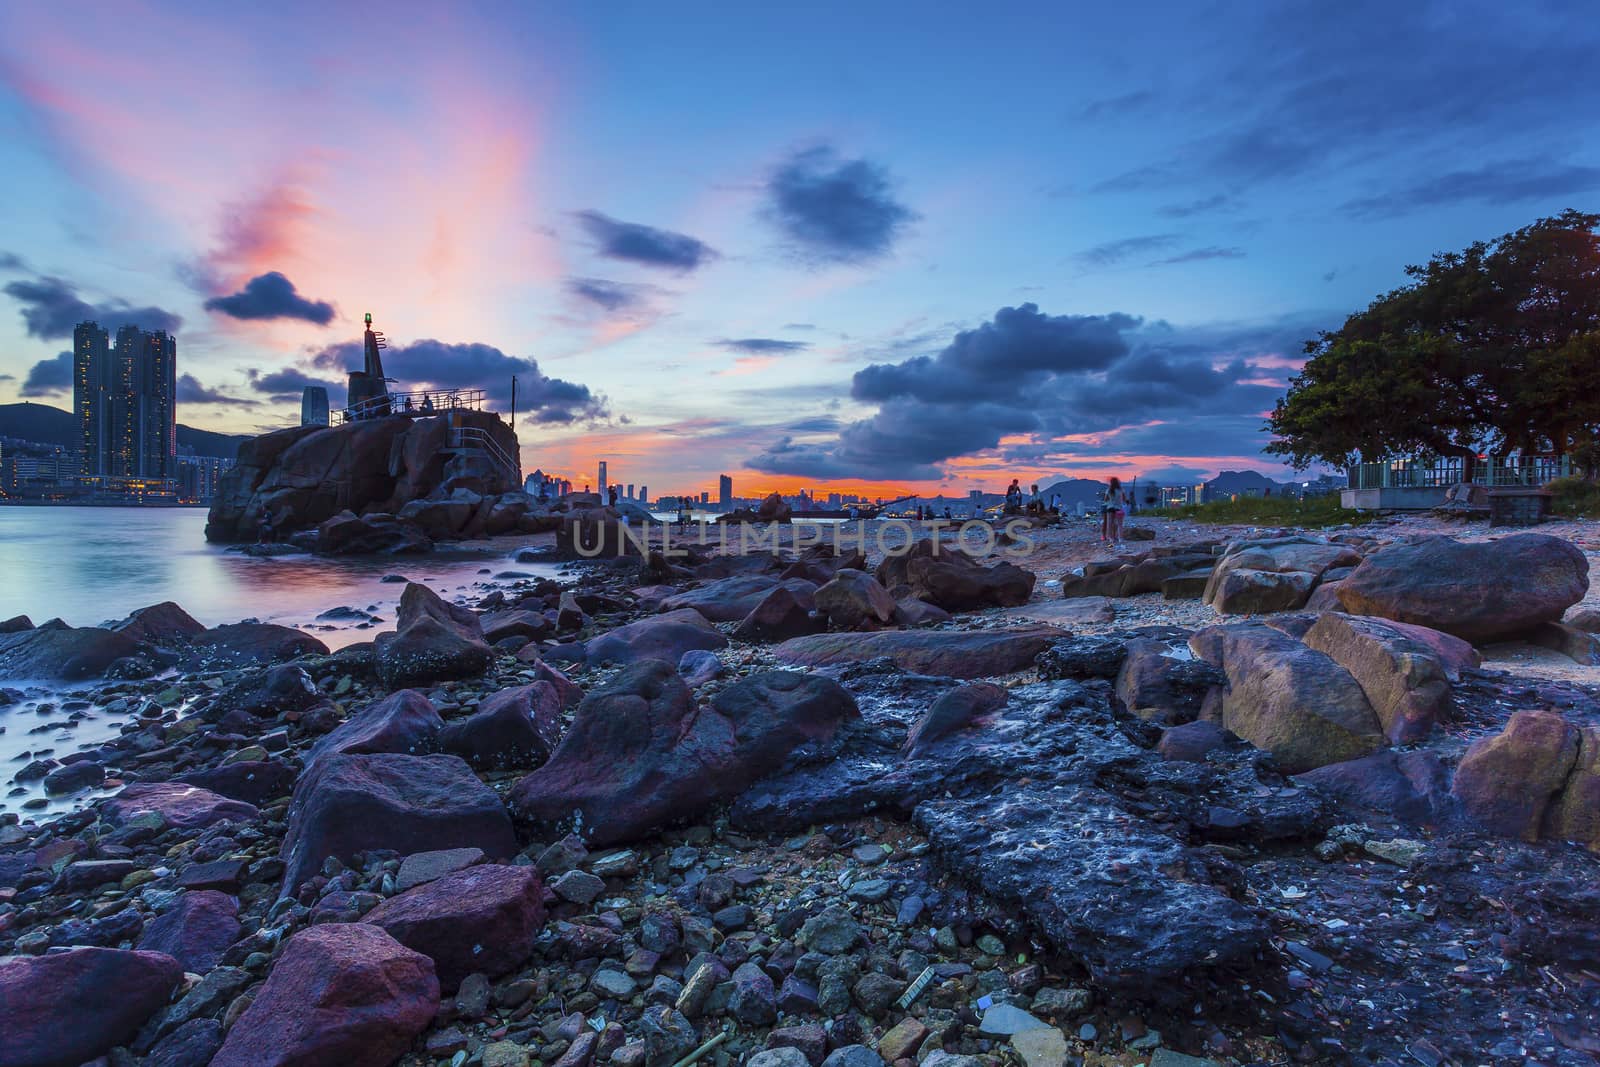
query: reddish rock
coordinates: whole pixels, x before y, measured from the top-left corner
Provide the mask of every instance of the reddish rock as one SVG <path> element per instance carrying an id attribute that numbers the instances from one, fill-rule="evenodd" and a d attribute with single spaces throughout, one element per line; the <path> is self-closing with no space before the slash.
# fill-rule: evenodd
<path id="1" fill-rule="evenodd" d="M 966 553 L 929 538 L 913 544 L 905 553 L 886 557 L 875 571 L 876 579 L 896 597 L 912 596 L 951 612 L 971 611 L 989 607 L 1019 606 L 1028 602 L 1037 579 L 1034 574 L 1009 562 L 1001 562 L 992 567 L 984 567 Z"/>
<path id="2" fill-rule="evenodd" d="M 1204 762 L 1209 753 L 1226 746 L 1228 733 L 1220 725 L 1207 720 L 1197 720 L 1164 730 L 1157 745 L 1157 750 L 1164 760 L 1179 762 Z"/>
<path id="3" fill-rule="evenodd" d="M 874 633 L 828 633 L 796 638 L 777 646 L 773 653 L 780 662 L 806 666 L 832 666 L 886 657 L 903 671 L 960 678 L 975 678 L 1007 674 L 1029 667 L 1040 653 L 1067 636 L 1062 631 L 1041 628 L 1013 630 L 953 631 L 885 631 Z"/>
<path id="4" fill-rule="evenodd" d="M 415 690 L 403 689 L 355 713 L 340 726 L 318 742 L 307 762 L 307 766 L 329 755 L 340 753 L 353 754 L 387 752 L 425 754 L 436 749 L 444 722 L 431 701 Z"/>
<path id="5" fill-rule="evenodd" d="M 430 684 L 440 681 L 475 677 L 483 673 L 491 661 L 492 653 L 484 636 L 478 616 L 469 609 L 447 603 L 431 590 L 417 583 L 408 583 L 399 601 L 396 632 L 380 634 L 374 639 L 379 677 L 391 688 Z"/>
<path id="6" fill-rule="evenodd" d="M 741 622 L 734 634 L 737 639 L 749 642 L 782 641 L 794 637 L 816 632 L 821 627 L 811 612 L 793 590 L 783 584 L 772 589 Z"/>
<path id="7" fill-rule="evenodd" d="M 253 1002 L 232 1027 L 210 1067 L 388 1067 L 406 1051 L 437 1014 L 440 987 L 430 959 L 401 945 L 377 926 L 358 924 L 324 924 L 300 932 L 288 941 Z"/>
<path id="8" fill-rule="evenodd" d="M 1538 839 L 1546 815 L 1562 790 L 1579 757 L 1580 731 L 1554 712 L 1523 711 L 1513 714 L 1502 733 L 1482 739 L 1471 746 L 1458 765 L 1452 789 L 1466 812 L 1492 831 L 1530 841 Z"/>
<path id="9" fill-rule="evenodd" d="M 692 608 L 711 622 L 730 622 L 739 621 L 751 612 L 779 583 L 776 577 L 768 575 L 737 575 L 708 582 L 696 588 L 669 596 L 662 601 L 661 607 L 664 612 Z"/>
<path id="10" fill-rule="evenodd" d="M 1559 621 L 1566 609 L 1582 600 L 1588 588 L 1588 564 L 1582 552 L 1568 540 L 1529 532 L 1489 542 L 1463 543 L 1442 536 L 1411 544 L 1389 546 L 1367 559 L 1340 584 L 1339 597 L 1346 611 L 1420 624 L 1478 644 L 1520 636 L 1541 623 Z"/>
<path id="11" fill-rule="evenodd" d="M 1594 852 L 1600 852 L 1600 727 L 1588 726 L 1580 730 L 1579 751 L 1562 791 L 1546 815 L 1542 835 L 1547 838 L 1575 841 Z"/>
<path id="12" fill-rule="evenodd" d="M 462 757 L 474 767 L 481 769 L 531 768 L 545 761 L 560 739 L 562 700 L 558 690 L 549 682 L 539 681 L 530 684 L 500 691 L 484 699 L 472 716 L 446 724 L 439 736 L 440 750 Z"/>
<path id="13" fill-rule="evenodd" d="M 174 602 L 166 601 L 136 610 L 112 628 L 134 640 L 160 645 L 192 637 L 203 632 L 206 628 Z"/>
<path id="14" fill-rule="evenodd" d="M 0 1063 L 8 1067 L 77 1067 L 129 1041 L 152 1014 L 166 1005 L 184 970 L 177 960 L 161 953 L 98 948 L 76 948 L 35 957 L 0 956 Z"/>
<path id="15" fill-rule="evenodd" d="M 222 666 L 240 666 L 265 665 L 293 659 L 305 655 L 326 655 L 330 651 L 323 642 L 299 630 L 274 624 L 254 623 L 237 623 L 213 628 L 191 637 L 186 661 L 195 664 Z"/>
<path id="16" fill-rule="evenodd" d="M 297 775 L 296 769 L 281 760 L 240 761 L 186 773 L 177 777 L 177 782 L 195 786 L 232 799 L 259 806 L 267 802 L 291 794 Z"/>
<path id="17" fill-rule="evenodd" d="M 492 858 L 503 858 L 516 852 L 515 838 L 505 809 L 495 792 L 480 781 L 462 759 L 446 755 L 376 754 L 336 754 L 321 760 L 302 777 L 295 790 L 282 852 L 286 865 L 283 888 L 287 895 L 318 871 L 329 855 L 349 864 L 360 853 L 375 849 L 393 850 L 401 855 L 459 847 L 476 847 Z"/>
<path id="18" fill-rule="evenodd" d="M 1406 744 L 1425 739 L 1437 721 L 1449 715 L 1453 694 L 1445 666 L 1428 645 L 1421 643 L 1384 620 L 1325 611 L 1303 636 L 1306 646 L 1325 653 L 1352 675 L 1365 693 L 1391 743 Z"/>
<path id="19" fill-rule="evenodd" d="M 515 969 L 527 959 L 545 919 L 542 882 L 533 866 L 480 865 L 458 870 L 391 898 L 364 916 L 360 921 L 381 927 L 402 944 L 433 959 L 442 990 L 452 992 L 468 974 L 480 972 L 494 979 Z"/>
<path id="20" fill-rule="evenodd" d="M 146 926 L 137 948 L 143 950 L 164 953 L 178 960 L 185 971 L 203 974 L 217 965 L 228 948 L 238 940 L 241 930 L 238 914 L 238 902 L 234 897 L 222 892 L 202 890 L 183 892 L 172 906 Z"/>
<path id="21" fill-rule="evenodd" d="M 1446 822 L 1454 810 L 1448 771 L 1434 753 L 1422 751 L 1400 753 L 1385 750 L 1364 758 L 1324 766 L 1297 776 L 1296 782 L 1314 787 L 1347 807 L 1422 826 L 1433 826 Z"/>
<path id="22" fill-rule="evenodd" d="M 249 821 L 256 819 L 260 813 L 254 805 L 226 797 L 197 786 L 179 782 L 140 782 L 125 787 L 115 796 L 104 802 L 101 811 L 102 817 L 114 826 L 145 812 L 155 812 L 161 816 L 168 827 L 191 830 L 200 829 L 224 820 Z"/>
<path id="23" fill-rule="evenodd" d="M 708 707 L 696 707 L 692 692 L 670 663 L 651 660 L 632 666 L 585 699 L 557 750 L 544 766 L 515 785 L 510 804 L 518 819 L 541 829 L 575 819 L 574 829 L 590 844 L 607 844 L 636 837 L 667 822 L 694 817 L 716 802 L 732 798 L 757 779 L 779 768 L 796 748 L 825 745 L 843 720 L 858 714 L 853 698 L 831 679 L 790 672 L 771 672 L 750 676 L 722 690 Z"/>
<path id="24" fill-rule="evenodd" d="M 646 660 L 658 660 L 675 665 L 686 651 L 697 650 L 716 651 L 727 647 L 727 639 L 695 608 L 681 608 L 616 628 L 588 641 L 585 646 L 588 660 L 593 663 L 633 664 Z"/>
<path id="25" fill-rule="evenodd" d="M 845 569 L 837 572 L 833 579 L 816 590 L 815 598 L 817 610 L 827 617 L 829 623 L 833 628 L 843 630 L 876 629 L 892 620 L 896 610 L 896 601 L 876 578 L 862 571 Z"/>

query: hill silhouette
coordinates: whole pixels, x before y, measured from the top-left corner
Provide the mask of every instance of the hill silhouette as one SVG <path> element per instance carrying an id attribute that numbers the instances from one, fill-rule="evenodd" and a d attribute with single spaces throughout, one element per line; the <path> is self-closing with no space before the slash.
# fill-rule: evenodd
<path id="1" fill-rule="evenodd" d="M 73 448 L 79 444 L 77 419 L 71 411 L 31 402 L 0 405 L 0 435 L 43 444 Z M 233 459 L 241 442 L 249 439 L 250 435 L 230 435 L 178 424 L 176 433 L 178 445 L 192 448 L 197 455 Z"/>

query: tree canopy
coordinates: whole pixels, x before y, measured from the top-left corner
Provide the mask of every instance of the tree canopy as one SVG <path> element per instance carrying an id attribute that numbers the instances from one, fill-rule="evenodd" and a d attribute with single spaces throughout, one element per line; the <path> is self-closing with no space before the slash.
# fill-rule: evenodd
<path id="1" fill-rule="evenodd" d="M 1275 436 L 1265 451 L 1284 456 L 1300 470 L 1318 461 L 1339 466 L 1425 453 L 1466 457 L 1481 453 L 1570 453 L 1592 472 L 1600 463 L 1600 215 L 1569 210 L 1495 239 L 1434 257 L 1427 265 L 1406 267 L 1411 283 L 1384 295 L 1336 329 L 1306 343 L 1308 360 L 1270 416 L 1267 428 Z"/>

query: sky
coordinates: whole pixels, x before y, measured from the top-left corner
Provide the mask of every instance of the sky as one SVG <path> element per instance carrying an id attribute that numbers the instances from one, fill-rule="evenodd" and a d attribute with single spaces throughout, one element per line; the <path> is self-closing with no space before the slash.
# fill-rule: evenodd
<path id="1" fill-rule="evenodd" d="M 727 472 L 741 497 L 773 490 L 952 493 L 1075 476 L 1141 475 L 1178 485 L 1230 468 L 1289 474 L 1261 452 L 1264 418 L 1301 362 L 1304 342 L 1405 280 L 1403 267 L 1600 197 L 1600 23 L 1587 3 L 963 4 L 189 4 L 13 1 L 0 7 L 0 397 L 70 406 L 71 325 L 85 318 L 177 332 L 180 422 L 244 434 L 295 424 L 303 385 L 326 382 L 337 405 L 369 311 L 390 342 L 385 369 L 404 386 L 483 387 L 503 412 L 515 374 L 523 464 L 588 484 L 604 458 L 613 481 L 648 485 L 653 495 L 710 489 Z"/>

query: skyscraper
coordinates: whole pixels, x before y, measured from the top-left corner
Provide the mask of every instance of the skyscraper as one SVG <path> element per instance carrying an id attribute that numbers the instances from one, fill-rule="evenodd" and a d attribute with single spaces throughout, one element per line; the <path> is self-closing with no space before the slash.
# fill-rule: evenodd
<path id="1" fill-rule="evenodd" d="M 74 328 L 74 409 L 80 423 L 80 473 L 97 477 L 165 479 L 176 477 L 175 393 L 176 389 L 176 340 L 164 331 L 146 333 L 134 325 L 119 326 L 114 347 L 108 347 L 108 333 L 93 321 L 85 321 Z"/>
<path id="2" fill-rule="evenodd" d="M 330 422 L 329 400 L 326 387 L 321 386 L 307 386 L 303 389 L 301 426 L 328 426 Z"/>
<path id="3" fill-rule="evenodd" d="M 731 508 L 733 499 L 733 485 L 731 477 L 724 474 L 719 477 L 719 504 L 723 509 Z"/>
<path id="4" fill-rule="evenodd" d="M 109 474 L 103 467 L 109 430 L 108 390 L 107 376 L 111 368 L 108 333 L 95 322 L 85 321 L 74 327 L 74 411 L 79 421 L 81 460 L 80 473 L 91 476 Z"/>
<path id="5" fill-rule="evenodd" d="M 148 479 L 168 479 L 177 477 L 177 452 L 175 426 L 176 358 L 176 339 L 163 330 L 143 333 L 142 358 L 137 368 L 135 396 L 137 433 L 134 475 Z"/>
<path id="6" fill-rule="evenodd" d="M 606 461 L 599 461 L 598 468 L 598 492 L 603 499 L 605 498 L 608 484 L 607 479 L 607 465 Z"/>

